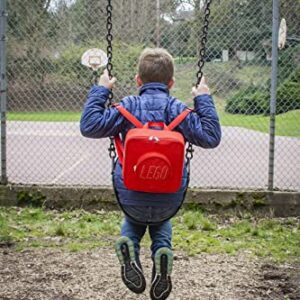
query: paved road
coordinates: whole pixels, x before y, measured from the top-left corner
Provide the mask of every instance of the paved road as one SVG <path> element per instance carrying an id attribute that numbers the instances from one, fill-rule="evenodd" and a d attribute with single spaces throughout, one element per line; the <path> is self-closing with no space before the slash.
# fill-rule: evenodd
<path id="1" fill-rule="evenodd" d="M 110 185 L 110 162 L 107 151 L 108 139 L 100 140 L 87 139 L 80 135 L 78 123 L 15 122 L 8 122 L 7 131 L 7 141 L 8 177 L 10 182 L 17 183 L 84 185 Z M 268 180 L 268 156 L 269 138 L 267 134 L 236 127 L 223 127 L 223 137 L 221 145 L 217 149 L 208 150 L 197 148 L 195 152 L 195 157 L 192 163 L 192 171 L 191 186 L 204 187 L 249 188 L 266 188 Z M 300 189 L 300 138 L 276 137 L 275 166 L 275 187 L 281 189 Z"/>

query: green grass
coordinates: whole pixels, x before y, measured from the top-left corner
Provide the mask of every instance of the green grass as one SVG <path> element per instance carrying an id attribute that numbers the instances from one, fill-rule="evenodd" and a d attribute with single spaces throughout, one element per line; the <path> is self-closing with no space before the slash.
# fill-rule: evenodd
<path id="1" fill-rule="evenodd" d="M 241 82 L 245 82 L 250 83 L 253 85 L 259 85 L 257 86 L 264 84 L 269 80 L 271 72 L 271 68 L 270 66 L 256 65 L 249 65 L 241 68 L 236 68 L 235 71 L 234 71 L 237 77 Z"/>
<path id="2" fill-rule="evenodd" d="M 219 110 L 219 115 L 222 126 L 232 126 L 245 128 L 267 133 L 269 132 L 270 121 L 270 117 L 261 115 L 256 115 L 252 116 L 248 115 L 232 114 L 225 113 L 224 110 Z M 289 136 L 300 137 L 300 110 L 296 110 L 281 114 L 276 116 L 276 129 L 275 134 L 279 136 Z"/>
<path id="3" fill-rule="evenodd" d="M 172 220 L 174 234 L 173 241 L 174 249 L 186 251 L 190 256 L 202 253 L 226 253 L 232 255 L 242 252 L 282 262 L 289 261 L 295 261 L 300 262 L 300 222 L 297 218 L 275 219 L 268 218 L 262 219 L 256 219 L 248 215 L 244 219 L 231 217 L 228 221 L 214 216 L 208 216 L 197 210 L 182 210 L 179 215 Z M 41 208 L 0 208 L 0 243 L 15 244 L 16 249 L 21 250 L 25 248 L 58 248 L 72 252 L 90 250 L 99 247 L 108 246 L 112 247 L 114 242 L 119 235 L 122 216 L 120 212 L 109 212 L 99 211 L 92 213 L 82 210 L 60 212 L 45 210 Z M 142 245 L 150 247 L 150 240 L 148 236 L 143 240 Z"/>
<path id="4" fill-rule="evenodd" d="M 107 244 L 108 237 L 115 236 L 119 233 L 119 224 L 121 221 L 121 217 L 118 213 L 100 212 L 94 214 L 81 210 L 60 213 L 55 211 L 48 211 L 41 208 L 0 208 L 0 241 L 4 242 L 8 241 L 17 243 L 17 248 L 22 249 L 25 247 L 59 247 L 73 251 L 76 249 L 90 249 Z"/>
<path id="5" fill-rule="evenodd" d="M 79 122 L 81 113 L 79 112 L 65 112 L 61 111 L 63 112 L 9 112 L 8 115 L 8 120 L 11 121 L 34 121 L 53 122 Z"/>
<path id="6" fill-rule="evenodd" d="M 299 220 L 293 219 L 247 219 L 245 220 L 237 218 L 227 224 L 220 220 L 205 216 L 201 212 L 193 211 L 183 212 L 182 216 L 176 218 L 174 224 L 174 246 L 184 250 L 191 255 L 199 254 L 203 252 L 210 253 L 225 253 L 233 255 L 241 251 L 260 257 L 270 258 L 276 261 L 300 261 L 300 225 Z"/>

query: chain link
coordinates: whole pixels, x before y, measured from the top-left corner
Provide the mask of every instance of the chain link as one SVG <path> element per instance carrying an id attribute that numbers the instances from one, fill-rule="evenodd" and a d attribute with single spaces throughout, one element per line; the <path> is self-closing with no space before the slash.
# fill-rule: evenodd
<path id="1" fill-rule="evenodd" d="M 97 84 L 98 83 L 99 75 L 98 71 L 96 70 L 94 71 L 93 71 L 91 79 L 92 84 Z"/>
<path id="2" fill-rule="evenodd" d="M 113 52 L 112 43 L 113 39 L 112 30 L 113 25 L 112 22 L 112 13 L 113 9 L 112 5 L 111 0 L 107 0 L 108 2 L 107 7 L 106 5 L 107 21 L 106 25 L 107 33 L 106 37 L 107 45 L 107 52 L 108 62 L 106 67 L 110 78 L 112 77 L 113 63 L 112 65 Z M 113 92 L 111 91 L 109 95 L 109 98 L 108 107 L 111 107 L 113 103 Z"/>
<path id="3" fill-rule="evenodd" d="M 203 72 L 202 70 L 204 66 L 205 62 L 206 47 L 208 31 L 209 22 L 210 10 L 211 0 L 207 0 L 206 3 L 204 20 L 204 24 L 202 30 L 202 35 L 200 43 L 199 59 L 198 64 L 199 70 L 198 68 L 197 77 L 197 82 L 196 86 L 198 86 L 203 76 Z"/>
<path id="4" fill-rule="evenodd" d="M 206 47 L 208 31 L 209 22 L 210 10 L 211 0 L 207 0 L 206 3 L 204 20 L 204 24 L 202 30 L 202 35 L 200 43 L 199 59 L 197 64 L 199 68 L 197 74 L 196 72 L 197 80 L 196 86 L 198 86 L 200 83 L 203 76 L 203 72 L 202 70 L 204 66 L 205 62 Z M 189 174 L 190 170 L 190 161 L 192 160 L 194 151 L 193 146 L 190 142 L 186 150 L 186 161 L 188 172 Z"/>
<path id="5" fill-rule="evenodd" d="M 114 143 L 114 138 L 112 137 L 110 137 L 110 144 L 108 149 L 109 153 L 109 156 L 111 160 L 111 174 L 115 173 L 114 172 L 116 160 L 116 151 Z"/>
<path id="6" fill-rule="evenodd" d="M 194 148 L 193 150 L 193 145 L 190 143 L 189 143 L 187 148 L 186 151 L 185 157 L 186 159 L 186 163 L 188 174 L 190 173 L 190 161 L 192 160 L 193 156 Z"/>
<path id="7" fill-rule="evenodd" d="M 112 13 L 113 9 L 112 5 L 111 0 L 107 0 L 108 2 L 107 7 L 106 5 L 107 20 L 106 25 L 107 33 L 106 37 L 107 45 L 107 52 L 108 62 L 106 67 L 108 71 L 109 77 L 112 78 L 112 74 L 113 66 L 112 61 L 113 55 L 112 40 L 113 42 L 112 27 L 113 27 L 112 20 Z M 110 136 L 110 144 L 108 149 L 112 164 L 111 172 L 112 174 L 114 173 L 116 157 L 116 151 L 114 143 L 114 138 Z M 112 107 L 113 103 L 113 92 L 111 91 L 109 95 L 108 103 L 107 107 L 109 108 Z"/>

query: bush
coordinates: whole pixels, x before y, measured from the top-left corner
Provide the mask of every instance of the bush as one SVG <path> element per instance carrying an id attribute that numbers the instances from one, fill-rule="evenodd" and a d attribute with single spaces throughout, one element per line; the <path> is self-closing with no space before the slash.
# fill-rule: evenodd
<path id="1" fill-rule="evenodd" d="M 247 89 L 239 92 L 234 95 L 227 102 L 225 107 L 225 111 L 234 114 L 244 114 L 248 115 L 263 114 L 269 114 L 270 110 L 270 93 L 265 90 L 260 90 L 255 87 L 256 86 L 252 86 Z M 284 81 L 278 88 L 277 93 L 276 114 L 284 113 L 291 110 L 300 109 L 300 69 L 292 73 L 289 78 Z"/>
<path id="2" fill-rule="evenodd" d="M 293 72 L 289 78 L 285 81 L 283 83 L 278 89 L 277 94 L 277 101 L 276 112 L 277 114 L 286 112 L 291 110 L 300 109 L 300 70 L 296 70 L 298 71 Z"/>
<path id="3" fill-rule="evenodd" d="M 239 92 L 232 96 L 227 102 L 225 107 L 225 111 L 234 114 L 244 114 L 249 115 L 262 114 L 268 112 L 268 94 L 262 90 L 258 90 L 255 86 L 251 86 L 245 90 Z"/>
<path id="4" fill-rule="evenodd" d="M 293 73 L 299 69 L 300 65 L 299 66 L 300 49 L 300 45 L 293 47 L 289 47 L 279 52 L 278 66 L 279 82 L 280 83 L 281 83 L 286 80 L 287 76 L 292 73 Z"/>

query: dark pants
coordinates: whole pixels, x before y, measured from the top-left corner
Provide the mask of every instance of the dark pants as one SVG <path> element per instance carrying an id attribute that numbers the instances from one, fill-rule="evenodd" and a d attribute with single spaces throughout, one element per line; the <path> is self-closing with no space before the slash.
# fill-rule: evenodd
<path id="1" fill-rule="evenodd" d="M 133 241 L 135 249 L 135 254 L 138 259 L 139 255 L 140 247 L 140 242 L 144 235 L 148 226 L 149 233 L 152 241 L 151 247 L 152 255 L 153 258 L 158 249 L 164 247 L 171 249 L 172 231 L 172 226 L 170 220 L 164 222 L 157 225 L 141 225 L 136 223 L 126 216 L 122 225 L 121 231 L 121 235 L 129 238 Z M 129 215 L 137 216 L 137 214 L 142 214 L 145 221 L 149 221 L 155 222 L 164 219 L 164 215 L 167 214 L 168 216 L 167 208 L 153 207 L 138 207 L 140 208 L 126 206 L 126 210 L 131 214 Z"/>

